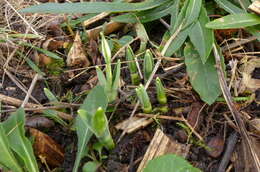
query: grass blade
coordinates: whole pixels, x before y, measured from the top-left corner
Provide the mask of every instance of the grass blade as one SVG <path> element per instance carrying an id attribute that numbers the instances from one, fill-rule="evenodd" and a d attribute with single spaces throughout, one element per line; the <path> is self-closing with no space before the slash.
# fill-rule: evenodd
<path id="1" fill-rule="evenodd" d="M 242 13 L 245 12 L 245 11 L 233 4 L 227 0 L 215 0 L 216 3 L 222 8 L 226 11 L 232 14 L 238 13 Z"/>
<path id="2" fill-rule="evenodd" d="M 260 24 L 260 17 L 254 14 L 244 13 L 240 13 L 238 14 L 234 14 L 228 15 L 218 19 L 212 21 L 206 24 L 206 27 L 213 29 L 225 29 L 240 28 L 244 27 L 253 26 L 259 24 Z"/>
<path id="3" fill-rule="evenodd" d="M 114 2 L 108 2 L 110 3 L 104 2 L 94 2 L 74 3 L 61 3 L 63 4 L 55 3 L 45 3 L 33 6 L 20 10 L 20 12 L 27 13 L 91 13 L 112 12 L 122 12 L 141 11 L 151 9 L 161 5 L 167 2 L 167 0 L 148 0 L 148 1 L 137 3 Z"/>

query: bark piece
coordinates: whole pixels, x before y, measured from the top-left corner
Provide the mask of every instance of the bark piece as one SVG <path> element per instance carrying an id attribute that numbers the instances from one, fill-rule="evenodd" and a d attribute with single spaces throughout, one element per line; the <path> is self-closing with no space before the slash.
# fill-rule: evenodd
<path id="1" fill-rule="evenodd" d="M 148 118 L 144 118 L 136 117 L 132 117 L 134 118 L 129 118 L 126 120 L 120 123 L 119 123 L 114 127 L 119 130 L 119 129 L 122 130 L 127 131 L 125 132 L 129 134 L 141 128 L 143 128 L 147 126 L 154 121 L 152 120 L 154 119 Z"/>
<path id="2" fill-rule="evenodd" d="M 190 147 L 190 145 L 186 145 L 178 143 L 177 141 L 173 140 L 167 136 L 159 129 L 157 129 L 151 142 L 145 154 L 143 159 L 138 168 L 137 172 L 142 172 L 146 165 L 147 165 L 148 161 L 153 159 L 157 157 L 162 155 L 171 153 L 176 154 L 180 156 L 186 157 L 189 151 Z"/>

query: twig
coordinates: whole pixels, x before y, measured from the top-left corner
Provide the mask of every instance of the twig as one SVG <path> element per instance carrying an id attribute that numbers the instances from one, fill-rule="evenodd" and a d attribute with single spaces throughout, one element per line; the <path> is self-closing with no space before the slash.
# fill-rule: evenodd
<path id="1" fill-rule="evenodd" d="M 24 102 L 20 100 L 15 98 L 11 97 L 1 94 L 0 95 L 0 101 L 7 104 L 13 105 L 19 107 Z M 34 111 L 40 113 L 42 113 L 45 108 L 41 105 L 30 103 L 28 103 L 24 105 L 26 111 L 28 109 L 26 108 L 35 109 Z M 57 111 L 54 112 L 57 112 L 58 116 L 66 120 L 73 120 L 73 117 L 70 115 L 66 113 Z"/>
<path id="2" fill-rule="evenodd" d="M 144 117 L 148 118 L 146 117 L 153 118 L 163 119 L 170 120 L 181 121 L 185 122 L 186 120 L 180 117 L 176 117 L 163 115 L 156 115 L 150 114 L 138 113 L 137 116 Z"/>
<path id="3" fill-rule="evenodd" d="M 28 91 L 24 100 L 22 104 L 21 103 L 21 107 L 22 107 L 26 106 L 24 105 L 27 104 L 30 96 L 34 88 L 37 81 L 40 76 L 38 73 L 36 73 L 32 81 Z"/>
<path id="4" fill-rule="evenodd" d="M 253 36 L 249 37 L 249 38 L 234 42 L 234 43 L 227 45 L 221 48 L 222 52 L 224 52 L 230 49 L 234 48 L 238 46 L 240 46 L 244 44 L 248 43 L 257 39 L 257 37 Z"/>
<path id="5" fill-rule="evenodd" d="M 237 126 L 238 126 L 239 132 L 241 135 L 243 140 L 243 144 L 247 149 L 252 157 L 253 158 L 255 167 L 258 172 L 260 172 L 260 162 L 258 156 L 255 151 L 252 143 L 248 134 L 243 120 L 242 120 L 240 112 L 237 110 L 232 100 L 232 97 L 225 80 L 225 76 L 223 70 L 221 66 L 221 59 L 216 46 L 217 45 L 213 44 L 213 50 L 215 58 L 217 71 L 220 85 L 222 92 L 222 93 L 231 112 Z"/>
<path id="6" fill-rule="evenodd" d="M 231 157 L 233 152 L 238 139 L 238 135 L 237 132 L 233 132 L 228 138 L 227 145 L 227 147 L 220 164 L 217 170 L 217 172 L 225 172 L 226 169 Z"/>

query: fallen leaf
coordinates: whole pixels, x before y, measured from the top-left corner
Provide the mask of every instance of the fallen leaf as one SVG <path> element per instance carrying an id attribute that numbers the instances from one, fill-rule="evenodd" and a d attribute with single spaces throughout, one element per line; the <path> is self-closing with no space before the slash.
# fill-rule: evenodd
<path id="1" fill-rule="evenodd" d="M 26 121 L 25 126 L 35 128 L 50 128 L 54 126 L 55 125 L 53 121 L 45 117 L 39 116 L 32 116 L 34 117 L 30 117 L 26 119 Z"/>
<path id="2" fill-rule="evenodd" d="M 212 137 L 207 144 L 207 145 L 209 148 L 209 150 L 207 150 L 208 155 L 209 155 L 214 158 L 216 158 L 220 156 L 223 151 L 224 147 L 224 143 L 225 143 L 223 138 L 220 136 L 214 136 L 216 137 Z"/>
<path id="3" fill-rule="evenodd" d="M 254 91 L 260 88 L 260 79 L 256 79 L 252 77 L 252 75 L 253 71 L 257 68 L 260 68 L 260 59 L 258 58 L 254 58 L 256 59 L 252 59 L 243 65 L 242 72 L 242 77 L 243 75 L 242 81 L 245 87 L 253 91 Z"/>
<path id="4" fill-rule="evenodd" d="M 29 129 L 31 135 L 35 138 L 33 146 L 35 154 L 40 158 L 43 163 L 47 162 L 46 163 L 51 166 L 56 167 L 60 166 L 63 163 L 64 159 L 64 151 L 60 145 L 55 142 L 52 138 L 40 131 L 36 129 L 32 128 Z"/>
<path id="5" fill-rule="evenodd" d="M 89 66 L 90 63 L 87 58 L 84 50 L 82 42 L 80 36 L 79 32 L 77 32 L 75 37 L 74 40 L 73 44 L 68 54 L 67 61 L 66 61 L 68 66 Z"/>

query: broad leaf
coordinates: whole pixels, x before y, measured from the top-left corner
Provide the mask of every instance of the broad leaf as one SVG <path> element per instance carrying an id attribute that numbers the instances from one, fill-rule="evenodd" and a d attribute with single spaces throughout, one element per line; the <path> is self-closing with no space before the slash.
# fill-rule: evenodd
<path id="1" fill-rule="evenodd" d="M 239 13 L 244 13 L 245 11 L 233 4 L 231 2 L 227 0 L 215 0 L 216 3 L 222 8 L 226 11 L 232 14 Z"/>
<path id="2" fill-rule="evenodd" d="M 246 27 L 255 25 L 260 24 L 260 17 L 254 14 L 244 13 L 240 13 L 238 14 L 234 14 L 228 15 L 224 17 L 217 19 L 206 24 L 206 27 L 214 29 L 228 29 Z"/>
<path id="3" fill-rule="evenodd" d="M 77 147 L 78 148 L 75 162 L 73 170 L 73 172 L 78 172 L 79 164 L 80 166 L 80 161 L 87 153 L 87 144 L 89 140 L 93 133 L 90 130 L 88 126 L 87 119 L 87 115 L 78 115 L 76 118 L 75 124 L 77 131 L 78 142 Z M 81 106 L 80 109 L 82 109 L 91 115 L 94 115 L 98 108 L 100 107 L 105 110 L 108 104 L 107 97 L 102 86 L 96 86 L 91 90 Z"/>
<path id="4" fill-rule="evenodd" d="M 142 11 L 134 13 L 130 13 L 114 17 L 115 18 L 112 18 L 113 21 L 125 23 L 136 23 L 140 21 L 142 23 L 150 22 L 151 21 L 156 20 L 167 15 L 171 13 L 172 10 L 174 10 L 173 5 L 175 2 L 171 0 L 170 1 L 168 0 L 168 2 L 164 4 L 153 9 Z"/>
<path id="5" fill-rule="evenodd" d="M 8 140 L 7 135 L 6 135 L 3 127 L 1 123 L 0 124 L 0 148 L 1 146 L 0 153 L 0 164 L 11 170 L 15 172 L 23 172 L 22 168 L 19 165 L 12 151 L 11 150 L 10 145 L 11 145 Z"/>
<path id="6" fill-rule="evenodd" d="M 188 36 L 188 35 L 190 31 L 191 27 L 189 27 L 181 31 L 171 43 L 166 52 L 165 55 L 166 56 L 170 57 L 171 56 L 182 46 Z"/>
<path id="7" fill-rule="evenodd" d="M 11 115 L 3 124 L 3 129 L 4 127 L 5 132 L 8 136 L 8 140 L 10 144 L 11 149 L 16 153 L 23 162 L 26 169 L 30 172 L 37 172 L 39 171 L 35 156 L 34 155 L 32 146 L 30 141 L 26 138 L 25 133 L 24 127 L 25 119 L 25 113 L 23 109 L 24 108 L 19 108 L 16 112 Z"/>
<path id="8" fill-rule="evenodd" d="M 204 65 L 202 62 L 200 57 L 198 53 L 195 49 L 191 44 L 187 44 L 184 50 L 185 62 L 185 64 L 187 68 L 187 72 L 189 77 L 189 79 L 194 90 L 199 94 L 201 99 L 209 105 L 215 102 L 215 101 L 220 94 L 221 92 L 218 79 L 217 72 L 215 68 L 214 57 L 213 55 L 210 55 L 206 63 Z"/>
<path id="9" fill-rule="evenodd" d="M 209 17 L 207 16 L 207 12 L 205 8 L 203 7 L 202 7 L 199 19 L 194 25 L 191 30 L 189 34 L 191 41 L 199 53 L 199 54 L 204 65 L 212 49 L 214 38 L 213 30 L 209 29 L 205 27 L 205 24 L 209 22 Z"/>
<path id="10" fill-rule="evenodd" d="M 187 8 L 185 18 L 185 22 L 183 27 L 185 28 L 185 27 L 190 25 L 191 24 L 195 21 L 196 21 L 200 13 L 201 8 L 202 0 L 190 0 L 189 3 L 188 7 Z"/>
<path id="11" fill-rule="evenodd" d="M 33 6 L 20 10 L 20 12 L 29 13 L 91 13 L 112 12 L 124 12 L 137 11 L 141 11 L 151 9 L 161 5 L 167 2 L 167 0 L 150 0 L 148 1 L 137 3 L 115 2 L 93 2 L 73 3 L 61 3 L 63 4 L 55 3 L 45 3 Z"/>
<path id="12" fill-rule="evenodd" d="M 93 130 L 98 137 L 100 137 L 104 134 L 106 127 L 108 124 L 108 123 L 104 110 L 101 108 L 99 108 L 96 112 L 92 118 L 92 123 L 91 123 Z"/>
<path id="13" fill-rule="evenodd" d="M 182 157 L 174 154 L 167 154 L 169 155 L 164 155 L 157 157 L 154 159 L 149 161 L 143 172 L 201 172 L 198 168 L 194 168 L 191 164 Z"/>

